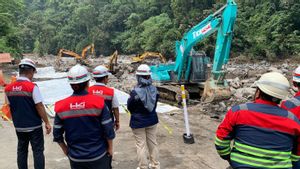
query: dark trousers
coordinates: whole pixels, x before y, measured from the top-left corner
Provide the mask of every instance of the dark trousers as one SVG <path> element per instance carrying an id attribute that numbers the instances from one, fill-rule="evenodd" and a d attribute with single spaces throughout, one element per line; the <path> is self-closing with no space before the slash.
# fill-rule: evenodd
<path id="1" fill-rule="evenodd" d="M 107 154 L 106 155 L 99 159 L 95 161 L 89 162 L 75 162 L 71 160 L 70 161 L 71 169 L 112 169 L 111 163 L 112 161 L 112 157 Z"/>
<path id="2" fill-rule="evenodd" d="M 20 169 L 28 169 L 28 151 L 29 141 L 30 143 L 32 148 L 34 161 L 34 168 L 37 169 L 43 169 L 45 168 L 45 164 L 44 153 L 43 154 L 44 148 L 44 140 L 43 131 L 42 127 L 30 132 L 16 132 L 18 139 L 17 159 L 18 167 Z"/>

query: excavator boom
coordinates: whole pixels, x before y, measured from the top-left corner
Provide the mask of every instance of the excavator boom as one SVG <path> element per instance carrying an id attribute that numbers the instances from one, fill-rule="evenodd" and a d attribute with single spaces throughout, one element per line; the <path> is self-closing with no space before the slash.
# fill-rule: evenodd
<path id="1" fill-rule="evenodd" d="M 228 62 L 233 32 L 233 28 L 237 15 L 237 6 L 234 0 L 227 0 L 227 3 L 217 11 L 209 16 L 186 33 L 180 41 L 176 41 L 176 58 L 175 63 L 155 66 L 150 67 L 153 73 L 152 78 L 160 83 L 169 84 L 181 84 L 192 85 L 202 83 L 207 79 L 203 78 L 194 78 L 194 75 L 206 73 L 204 55 L 201 56 L 194 51 L 193 47 L 207 37 L 217 31 L 217 38 L 215 50 L 213 66 L 210 78 L 205 84 L 204 91 L 204 98 L 208 97 L 213 98 L 217 95 L 227 96 L 230 95 L 229 89 L 226 80 L 224 80 L 225 72 L 222 68 Z M 211 99 L 205 99 L 211 101 Z"/>
<path id="2" fill-rule="evenodd" d="M 78 54 L 70 50 L 64 49 L 60 49 L 58 55 L 57 54 L 56 64 L 56 68 L 60 70 L 62 69 L 61 67 L 62 66 L 61 61 L 62 63 L 62 57 L 74 57 L 77 63 L 79 63 L 85 65 L 89 65 L 89 61 L 86 59 L 88 50 L 91 50 L 91 54 L 94 55 L 95 53 L 94 49 L 94 45 L 92 42 L 92 44 L 87 46 L 82 50 L 81 55 L 81 56 Z M 63 70 L 65 70 L 65 68 L 63 68 Z"/>
<path id="3" fill-rule="evenodd" d="M 58 54 L 58 59 L 61 59 L 61 57 L 74 57 L 76 59 L 81 59 L 81 56 L 74 52 L 66 49 L 60 49 L 59 53 Z"/>
<path id="4" fill-rule="evenodd" d="M 107 66 L 107 68 L 108 68 L 110 72 L 115 73 L 116 72 L 115 68 L 117 65 L 118 55 L 118 51 L 117 50 L 110 56 L 109 63 Z"/>
<path id="5" fill-rule="evenodd" d="M 161 53 L 155 52 L 146 52 L 141 55 L 139 55 L 137 56 L 132 58 L 132 62 L 135 63 L 137 63 L 142 62 L 148 58 L 152 58 L 155 57 L 160 59 L 162 63 L 166 63 L 166 59 Z"/>
<path id="6" fill-rule="evenodd" d="M 92 42 L 92 44 L 85 47 L 82 51 L 81 55 L 82 59 L 86 59 L 87 55 L 87 53 L 90 49 L 92 51 L 90 52 L 92 56 L 93 54 L 94 56 L 95 51 L 94 53 L 94 45 Z"/>

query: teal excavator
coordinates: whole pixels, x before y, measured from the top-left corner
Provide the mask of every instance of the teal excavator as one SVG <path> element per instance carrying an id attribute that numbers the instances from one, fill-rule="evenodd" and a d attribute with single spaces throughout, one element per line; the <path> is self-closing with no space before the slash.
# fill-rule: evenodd
<path id="1" fill-rule="evenodd" d="M 185 33 L 181 41 L 176 41 L 176 61 L 172 63 L 151 66 L 153 80 L 159 84 L 158 89 L 163 100 L 174 101 L 180 102 L 181 97 L 180 90 L 178 86 L 184 84 L 188 92 L 190 98 L 197 98 L 201 97 L 201 100 L 205 102 L 209 102 L 217 100 L 229 98 L 231 94 L 228 84 L 225 78 L 226 71 L 225 66 L 229 60 L 230 50 L 233 34 L 233 29 L 237 15 L 237 5 L 234 0 L 227 0 L 226 4 L 214 13 L 210 15 L 200 23 L 193 27 L 192 29 Z M 217 31 L 217 38 L 211 73 L 208 78 L 207 71 L 207 58 L 204 52 L 196 52 L 193 47 L 207 37 L 211 35 Z"/>

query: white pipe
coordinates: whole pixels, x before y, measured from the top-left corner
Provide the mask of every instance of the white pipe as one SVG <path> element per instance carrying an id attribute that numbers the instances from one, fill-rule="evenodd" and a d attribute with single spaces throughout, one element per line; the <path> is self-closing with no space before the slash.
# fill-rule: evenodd
<path id="1" fill-rule="evenodd" d="M 186 98 L 185 89 L 184 85 L 181 85 L 182 100 L 182 104 L 184 113 L 184 118 L 185 122 L 186 134 L 188 138 L 190 135 L 190 130 L 189 121 L 187 109 Z"/>

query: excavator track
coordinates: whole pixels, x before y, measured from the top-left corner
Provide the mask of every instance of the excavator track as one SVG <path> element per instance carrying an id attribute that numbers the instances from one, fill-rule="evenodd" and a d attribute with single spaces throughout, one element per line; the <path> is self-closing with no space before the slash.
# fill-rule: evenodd
<path id="1" fill-rule="evenodd" d="M 181 91 L 179 85 L 178 86 L 174 85 L 159 85 L 161 86 L 157 86 L 158 92 L 159 90 L 160 100 L 163 102 L 170 104 L 180 104 L 181 100 Z M 188 93 L 187 94 L 188 96 Z"/>
<path id="2" fill-rule="evenodd" d="M 181 85 L 173 83 L 175 84 L 154 84 L 156 85 L 159 92 L 160 97 L 160 101 L 162 101 L 162 102 L 174 105 L 181 105 L 182 100 L 180 86 Z M 197 84 L 198 85 L 186 85 L 186 89 L 185 92 L 187 97 L 187 101 L 189 104 L 198 103 L 200 102 L 196 100 L 199 100 L 202 92 L 203 91 L 202 84 L 201 85 Z"/>

